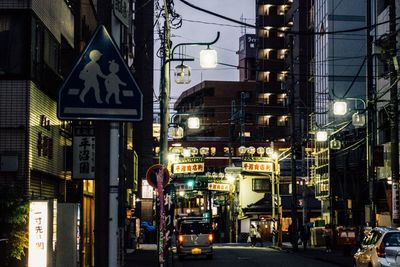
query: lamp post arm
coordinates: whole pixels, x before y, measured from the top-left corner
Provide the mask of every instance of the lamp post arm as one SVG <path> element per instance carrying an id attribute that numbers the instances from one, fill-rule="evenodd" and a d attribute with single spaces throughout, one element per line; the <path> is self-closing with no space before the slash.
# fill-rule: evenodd
<path id="1" fill-rule="evenodd" d="M 363 106 L 364 111 L 366 108 L 366 103 L 363 99 L 359 98 L 346 98 L 344 99 L 358 101 L 362 102 Z"/>
<path id="2" fill-rule="evenodd" d="M 213 41 L 209 42 L 195 42 L 181 43 L 176 45 L 172 50 L 171 55 L 174 56 L 175 50 L 177 48 L 183 46 L 203 46 L 201 45 L 209 46 L 216 43 L 219 39 L 220 35 L 220 32 L 217 32 L 217 36 L 216 37 Z"/>
<path id="3" fill-rule="evenodd" d="M 174 113 L 171 117 L 171 124 L 176 124 L 175 122 L 175 118 L 178 116 L 188 116 L 192 114 L 186 113 Z"/>

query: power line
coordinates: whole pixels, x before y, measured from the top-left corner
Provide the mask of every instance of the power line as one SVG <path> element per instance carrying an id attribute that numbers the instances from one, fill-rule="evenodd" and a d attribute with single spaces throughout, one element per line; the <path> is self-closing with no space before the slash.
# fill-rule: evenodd
<path id="1" fill-rule="evenodd" d="M 274 31 L 288 34 L 301 35 L 326 35 L 344 33 L 359 32 L 357 31 L 371 30 L 371 28 L 374 28 L 381 25 L 386 24 L 390 22 L 390 20 L 389 20 L 387 21 L 386 21 L 374 24 L 369 27 L 368 26 L 343 30 L 327 32 L 327 31 L 322 32 L 300 31 L 289 31 L 291 30 L 285 31 L 287 30 L 274 29 Z M 265 29 L 265 27 L 258 27 L 258 26 L 239 21 L 206 9 L 199 7 L 184 0 L 178 0 L 192 8 L 203 12 L 220 18 L 226 20 L 248 27 L 258 29 Z M 400 17 L 398 17 L 394 20 L 396 20 L 400 19 Z"/>

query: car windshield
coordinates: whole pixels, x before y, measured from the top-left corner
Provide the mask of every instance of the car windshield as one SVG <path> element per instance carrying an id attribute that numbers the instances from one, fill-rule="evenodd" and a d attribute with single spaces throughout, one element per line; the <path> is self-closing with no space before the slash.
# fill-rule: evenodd
<path id="1" fill-rule="evenodd" d="M 210 225 L 207 223 L 185 223 L 181 225 L 181 229 L 180 233 L 185 234 L 209 234 L 211 229 Z"/>
<path id="2" fill-rule="evenodd" d="M 386 247 L 400 247 L 400 232 L 394 232 L 392 233 L 387 233 L 384 238 L 383 241 Z"/>

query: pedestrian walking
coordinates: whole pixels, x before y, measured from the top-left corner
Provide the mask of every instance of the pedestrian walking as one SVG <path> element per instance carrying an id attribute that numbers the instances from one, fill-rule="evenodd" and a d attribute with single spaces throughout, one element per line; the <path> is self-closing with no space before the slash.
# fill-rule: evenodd
<path id="1" fill-rule="evenodd" d="M 256 241 L 256 243 L 259 242 L 261 247 L 263 247 L 263 243 L 261 235 L 261 229 L 259 225 L 257 225 Z"/>
<path id="2" fill-rule="evenodd" d="M 251 241 L 251 246 L 254 247 L 256 245 L 257 231 L 256 227 L 252 224 L 251 223 L 249 234 Z"/>
<path id="3" fill-rule="evenodd" d="M 324 229 L 323 236 L 325 241 L 326 251 L 328 253 L 332 251 L 332 234 L 333 236 L 332 228 L 330 224 L 326 224 Z"/>
<path id="4" fill-rule="evenodd" d="M 308 249 L 307 248 L 307 244 L 310 237 L 310 228 L 308 224 L 307 223 L 305 224 L 301 227 L 301 232 L 300 234 L 303 245 L 304 250 Z"/>

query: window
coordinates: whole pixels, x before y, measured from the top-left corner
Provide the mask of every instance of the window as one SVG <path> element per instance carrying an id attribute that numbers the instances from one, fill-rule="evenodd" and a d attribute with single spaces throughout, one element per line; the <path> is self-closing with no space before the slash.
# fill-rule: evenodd
<path id="1" fill-rule="evenodd" d="M 191 223 L 182 223 L 180 231 L 181 234 L 197 234 L 195 235 L 202 234 L 207 234 L 211 233 L 211 225 L 208 223 L 200 223 L 195 222 Z"/>
<path id="2" fill-rule="evenodd" d="M 45 30 L 44 33 L 44 39 L 43 45 L 44 43 L 43 56 L 43 61 L 56 73 L 58 73 L 58 62 L 59 50 L 59 46 L 57 42 L 53 36 L 48 32 L 50 31 Z"/>
<path id="3" fill-rule="evenodd" d="M 270 181 L 269 179 L 261 178 L 254 178 L 256 179 L 252 179 L 252 190 L 255 191 L 262 191 L 260 192 L 270 191 Z"/>
<path id="4" fill-rule="evenodd" d="M 273 94 L 269 93 L 261 93 L 263 94 L 259 94 L 259 100 L 258 102 L 262 104 L 270 104 L 271 102 L 271 95 Z"/>
<path id="5" fill-rule="evenodd" d="M 288 126 L 288 116 L 280 116 L 278 117 L 277 126 Z"/>
<path id="6" fill-rule="evenodd" d="M 26 60 L 27 46 L 26 48 L 27 40 L 26 36 L 27 36 L 25 19 L 20 16 L 14 15 L 0 15 L 0 75 L 5 75 L 9 74 L 13 75 L 18 74 L 24 74 L 26 71 Z"/>
<path id="7" fill-rule="evenodd" d="M 271 117 L 273 116 L 269 115 L 262 115 L 264 116 L 259 116 L 258 123 L 260 125 L 270 125 L 271 121 Z"/>
<path id="8" fill-rule="evenodd" d="M 277 97 L 277 104 L 281 105 L 285 107 L 287 106 L 287 95 L 285 94 L 278 94 Z"/>

